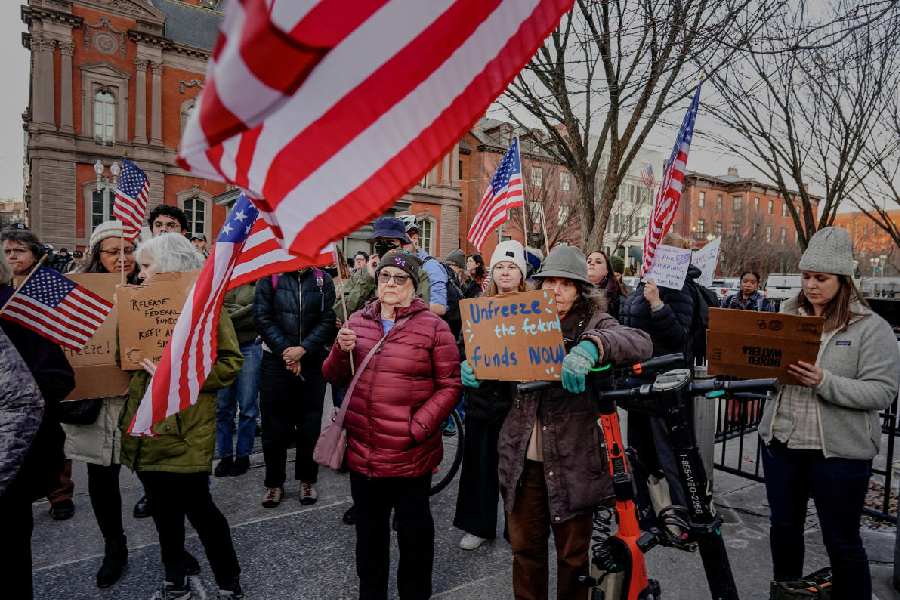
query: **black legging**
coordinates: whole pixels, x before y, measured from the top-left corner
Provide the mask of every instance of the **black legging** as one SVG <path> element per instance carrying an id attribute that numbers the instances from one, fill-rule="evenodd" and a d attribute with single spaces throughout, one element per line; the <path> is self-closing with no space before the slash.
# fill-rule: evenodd
<path id="1" fill-rule="evenodd" d="M 108 542 L 115 542 L 123 540 L 124 534 L 122 519 L 122 503 L 119 482 L 120 464 L 112 464 L 107 466 L 87 463 L 89 495 L 93 511 L 104 540 Z"/>

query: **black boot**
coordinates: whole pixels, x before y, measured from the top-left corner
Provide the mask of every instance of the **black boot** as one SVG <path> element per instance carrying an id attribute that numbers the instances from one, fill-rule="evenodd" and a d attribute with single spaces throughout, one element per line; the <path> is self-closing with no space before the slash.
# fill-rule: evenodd
<path id="1" fill-rule="evenodd" d="M 96 575 L 96 583 L 99 588 L 107 588 L 115 584 L 121 577 L 127 565 L 128 557 L 128 553 L 125 535 L 119 540 L 111 541 L 107 541 L 105 545 L 105 555 L 101 566 Z"/>

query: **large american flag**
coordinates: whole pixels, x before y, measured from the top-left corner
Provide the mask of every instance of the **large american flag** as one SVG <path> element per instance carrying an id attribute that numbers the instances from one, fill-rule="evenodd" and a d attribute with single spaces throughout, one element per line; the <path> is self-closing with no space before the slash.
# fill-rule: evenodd
<path id="1" fill-rule="evenodd" d="M 124 237 L 132 241 L 139 236 L 143 222 L 147 214 L 149 195 L 149 182 L 145 173 L 134 163 L 128 159 L 124 159 L 116 190 L 112 216 L 123 224 Z"/>
<path id="2" fill-rule="evenodd" d="M 643 241 L 643 256 L 642 273 L 649 272 L 658 246 L 670 228 L 674 220 L 683 190 L 686 168 L 699 102 L 701 85 L 698 84 L 690 106 L 685 115 L 670 157 L 666 165 L 647 231 Z"/>
<path id="3" fill-rule="evenodd" d="M 452 147 L 531 57 L 574 0 L 242 0 L 229 3 L 218 40 L 213 50 L 198 110 L 192 114 L 182 140 L 178 163 L 196 174 L 229 182 L 250 191 L 260 209 L 270 213 L 270 221 L 282 232 L 285 245 L 295 254 L 314 257 L 329 243 L 383 213 Z"/>
<path id="4" fill-rule="evenodd" d="M 0 316 L 30 329 L 49 340 L 76 351 L 81 350 L 108 316 L 113 307 L 112 303 L 70 280 L 55 270 L 41 265 L 2 308 Z"/>
<path id="5" fill-rule="evenodd" d="M 469 231 L 468 238 L 471 243 L 480 249 L 488 235 L 508 219 L 508 209 L 524 205 L 524 198 L 519 147 L 519 139 L 515 138 L 501 161 L 482 199 Z"/>

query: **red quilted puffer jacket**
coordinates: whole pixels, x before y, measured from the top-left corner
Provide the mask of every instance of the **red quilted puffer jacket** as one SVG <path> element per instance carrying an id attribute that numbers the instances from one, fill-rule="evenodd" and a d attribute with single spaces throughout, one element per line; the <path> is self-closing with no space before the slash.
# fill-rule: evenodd
<path id="1" fill-rule="evenodd" d="M 397 309 L 395 326 L 389 333 L 385 342 L 360 377 L 351 397 L 344 399 L 349 403 L 345 419 L 348 440 L 347 463 L 349 469 L 369 477 L 416 477 L 430 472 L 441 462 L 442 454 L 441 425 L 459 400 L 461 389 L 459 352 L 447 323 L 429 311 L 423 301 L 415 299 L 410 307 Z M 355 364 L 359 365 L 383 335 L 379 300 L 352 315 L 347 324 L 357 335 L 357 343 L 353 352 Z M 324 378 L 334 384 L 346 387 L 352 379 L 348 354 L 335 344 L 323 367 Z"/>

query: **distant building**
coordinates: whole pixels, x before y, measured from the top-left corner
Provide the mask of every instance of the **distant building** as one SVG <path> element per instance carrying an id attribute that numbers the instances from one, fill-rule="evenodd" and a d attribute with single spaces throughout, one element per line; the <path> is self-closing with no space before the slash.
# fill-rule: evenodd
<path id="1" fill-rule="evenodd" d="M 26 216 L 25 203 L 20 199 L 0 199 L 0 229 L 14 225 L 26 223 Z"/>
<path id="2" fill-rule="evenodd" d="M 892 238 L 880 227 L 861 211 L 838 213 L 835 218 L 834 225 L 847 229 L 850 234 L 853 244 L 855 257 L 859 264 L 860 275 L 885 276 L 892 276 L 900 273 L 900 253 Z M 896 227 L 900 227 L 900 209 L 888 211 L 889 217 Z"/>

